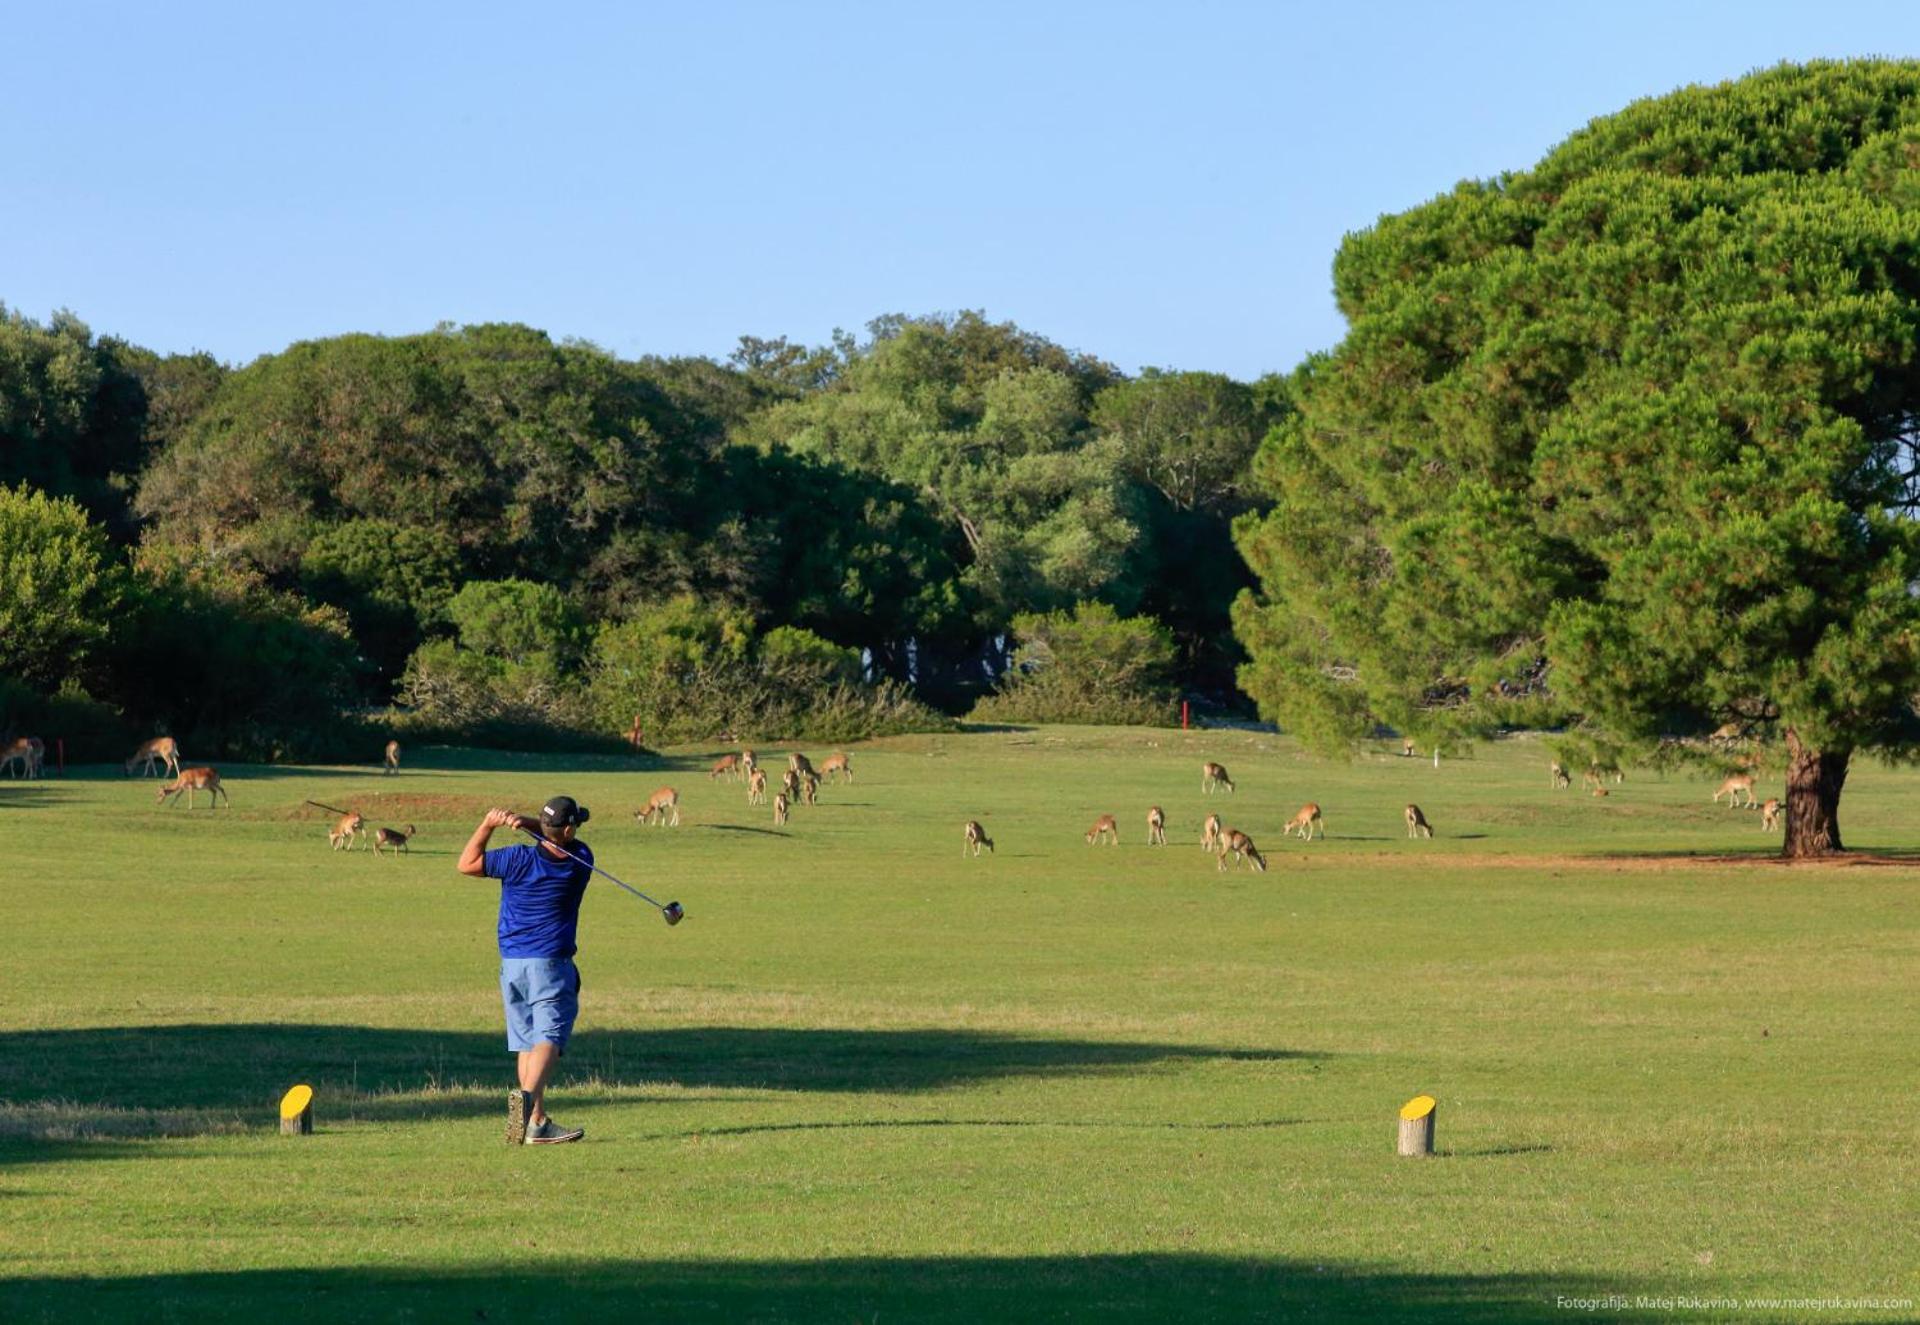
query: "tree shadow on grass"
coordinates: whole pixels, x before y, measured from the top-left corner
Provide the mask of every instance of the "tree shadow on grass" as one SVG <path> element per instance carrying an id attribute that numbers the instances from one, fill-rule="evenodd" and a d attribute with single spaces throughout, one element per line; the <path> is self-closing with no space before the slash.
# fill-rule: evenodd
<path id="1" fill-rule="evenodd" d="M 512 1063 L 502 1034 L 273 1023 L 99 1028 L 11 1033 L 0 1056 L 9 1109 L 65 1106 L 68 1131 L 140 1134 L 124 1111 L 206 1118 L 206 1130 L 232 1130 L 237 1116 L 270 1124 L 279 1095 L 298 1082 L 315 1086 L 318 1118 L 407 1119 L 478 1116 L 498 1111 Z M 1292 1051 L 1031 1037 L 976 1030 L 693 1027 L 657 1030 L 584 1030 L 575 1037 L 555 1079 L 556 1090 L 583 1079 L 605 1087 L 659 1087 L 895 1094 L 933 1091 L 998 1078 L 1129 1073 L 1186 1061 L 1275 1061 L 1317 1057 Z M 89 1129 L 85 1114 L 91 1107 L 103 1125 Z"/>
<path id="2" fill-rule="evenodd" d="M 1566 1320 L 1559 1298 L 1593 1299 L 1648 1290 L 1625 1277 L 1601 1285 L 1579 1276 L 1414 1274 L 1383 1267 L 1168 1252 L 1130 1254 L 786 1260 L 571 1261 L 521 1254 L 511 1266 L 444 1270 L 369 1265 L 332 1269 L 285 1269 L 90 1278 L 22 1278 L 0 1283 L 0 1312 L 10 1323 L 112 1319 L 145 1320 L 271 1319 L 286 1322 L 318 1320 L 567 1321 L 849 1321 L 1116 1320 L 1120 1321 L 1313 1319 L 1332 1321 L 1515 1322 Z M 1653 1320 L 1622 1305 L 1609 1320 Z"/>

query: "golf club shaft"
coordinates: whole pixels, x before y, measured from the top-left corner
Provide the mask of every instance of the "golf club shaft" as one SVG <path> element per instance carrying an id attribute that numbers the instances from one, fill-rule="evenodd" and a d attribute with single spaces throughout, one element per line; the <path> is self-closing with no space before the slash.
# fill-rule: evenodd
<path id="1" fill-rule="evenodd" d="M 531 829 L 521 825 L 516 825 L 540 844 L 551 847 L 576 863 L 583 865 L 663 912 L 667 911 L 666 907 L 622 880 Z"/>
<path id="2" fill-rule="evenodd" d="M 305 803 L 312 806 L 322 809 L 334 814 L 345 816 L 349 812 L 308 799 Z"/>

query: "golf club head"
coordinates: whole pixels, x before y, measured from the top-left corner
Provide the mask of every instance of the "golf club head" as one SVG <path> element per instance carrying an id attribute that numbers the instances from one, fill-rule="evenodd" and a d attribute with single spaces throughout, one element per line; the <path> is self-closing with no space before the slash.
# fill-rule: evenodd
<path id="1" fill-rule="evenodd" d="M 669 903 L 661 910 L 666 921 L 670 926 L 678 924 L 684 917 L 684 910 L 676 900 Z"/>

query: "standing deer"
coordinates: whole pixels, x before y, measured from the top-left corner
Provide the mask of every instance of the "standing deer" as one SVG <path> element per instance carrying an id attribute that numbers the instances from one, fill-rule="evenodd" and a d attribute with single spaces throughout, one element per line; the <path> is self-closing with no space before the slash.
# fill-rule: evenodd
<path id="1" fill-rule="evenodd" d="M 186 768 L 172 783 L 165 785 L 158 790 L 156 803 L 171 800 L 176 803 L 182 791 L 186 792 L 188 808 L 192 809 L 195 790 L 204 790 L 210 793 L 210 808 L 216 808 L 221 799 L 225 799 L 227 806 L 231 807 L 230 797 L 222 785 L 219 773 L 211 767 Z"/>
<path id="2" fill-rule="evenodd" d="M 1164 811 L 1158 806 L 1153 806 L 1148 811 L 1147 818 L 1149 845 L 1166 845 Z"/>
<path id="3" fill-rule="evenodd" d="M 1410 738 L 1403 738 L 1401 751 L 1402 757 L 1412 757 L 1416 754 L 1415 742 Z"/>
<path id="4" fill-rule="evenodd" d="M 1555 789 L 1566 789 L 1571 787 L 1571 781 L 1569 773 L 1561 763 L 1556 760 L 1550 762 L 1550 784 Z"/>
<path id="5" fill-rule="evenodd" d="M 1290 835 L 1298 830 L 1303 841 L 1312 840 L 1314 827 L 1319 826 L 1321 838 L 1325 836 L 1324 824 L 1320 807 L 1315 803 L 1307 803 L 1283 828 L 1283 836 Z"/>
<path id="6" fill-rule="evenodd" d="M 1404 815 L 1410 839 L 1423 836 L 1429 839 L 1433 837 L 1433 829 L 1421 810 L 1416 804 L 1408 804 L 1405 808 Z"/>
<path id="7" fill-rule="evenodd" d="M 1238 829 L 1226 829 L 1219 840 L 1217 869 L 1224 871 L 1229 853 L 1235 857 L 1236 865 L 1244 861 L 1257 872 L 1266 872 L 1266 862 L 1249 837 Z"/>
<path id="8" fill-rule="evenodd" d="M 142 743 L 124 763 L 125 772 L 130 775 L 136 763 L 143 764 L 143 776 L 154 774 L 156 763 L 163 765 L 170 776 L 178 777 L 180 773 L 180 759 L 176 740 L 169 736 L 161 736 Z"/>
<path id="9" fill-rule="evenodd" d="M 759 769 L 755 752 L 750 749 L 742 749 L 740 760 L 742 770 L 750 779 Z"/>
<path id="10" fill-rule="evenodd" d="M 1234 785 L 1225 768 L 1218 763 L 1206 762 L 1203 766 L 1203 777 L 1202 786 L 1203 794 L 1212 792 L 1216 786 L 1224 786 L 1228 793 L 1234 792 Z"/>
<path id="11" fill-rule="evenodd" d="M 1772 831 L 1778 828 L 1779 824 L 1780 801 L 1770 798 L 1762 804 L 1762 828 L 1766 831 Z"/>
<path id="12" fill-rule="evenodd" d="M 658 790 L 652 795 L 644 808 L 636 812 L 636 820 L 643 824 L 652 821 L 655 826 L 678 826 L 680 819 L 677 803 L 678 799 L 677 791 L 671 787 L 665 787 Z"/>
<path id="13" fill-rule="evenodd" d="M 971 849 L 971 854 L 977 858 L 983 846 L 991 854 L 994 850 L 994 844 L 978 821 L 968 820 L 963 828 L 963 858 Z"/>
<path id="14" fill-rule="evenodd" d="M 790 753 L 788 763 L 789 771 L 797 774 L 812 773 L 816 771 L 807 756 L 803 753 L 797 751 Z"/>
<path id="15" fill-rule="evenodd" d="M 802 774 L 801 781 L 802 798 L 808 806 L 817 805 L 817 794 L 821 779 L 810 770 Z"/>
<path id="16" fill-rule="evenodd" d="M 384 759 L 383 776 L 398 773 L 400 766 L 399 757 L 401 748 L 397 740 L 390 739 L 386 744 L 384 752 Z"/>
<path id="17" fill-rule="evenodd" d="M 719 758 L 712 766 L 709 774 L 710 780 L 724 776 L 730 779 L 736 779 L 739 775 L 739 759 L 737 755 L 730 753 Z"/>
<path id="18" fill-rule="evenodd" d="M 748 779 L 748 804 L 765 804 L 767 797 L 767 780 L 765 771 L 755 767 Z"/>
<path id="19" fill-rule="evenodd" d="M 790 804 L 799 799 L 800 789 L 800 778 L 797 772 L 790 768 L 784 773 L 780 794 L 786 797 Z"/>
<path id="20" fill-rule="evenodd" d="M 40 775 L 40 763 L 44 747 L 39 745 L 36 738 L 22 737 L 16 739 L 0 750 L 0 766 L 5 768 L 9 776 L 14 776 L 14 764 L 19 764 L 22 771 L 19 775 L 30 780 Z"/>
<path id="21" fill-rule="evenodd" d="M 640 750 L 643 746 L 643 736 L 642 715 L 636 713 L 625 738 L 631 747 Z"/>
<path id="22" fill-rule="evenodd" d="M 1756 802 L 1753 791 L 1754 777 L 1747 773 L 1740 773 L 1727 777 L 1713 795 L 1712 799 L 1716 804 L 1721 796 L 1727 796 L 1730 808 L 1738 807 L 1740 794 L 1745 793 L 1747 807 L 1751 808 Z"/>
<path id="23" fill-rule="evenodd" d="M 843 776 L 849 784 L 852 780 L 851 769 L 849 756 L 844 752 L 836 752 L 825 759 L 820 767 L 821 776 L 828 781 L 836 780 L 836 776 Z"/>
<path id="24" fill-rule="evenodd" d="M 380 855 L 384 847 L 390 854 L 401 853 L 409 853 L 408 845 L 410 838 L 416 831 L 414 825 L 409 824 L 404 832 L 388 827 L 376 828 L 373 839 L 373 854 Z"/>
<path id="25" fill-rule="evenodd" d="M 364 831 L 364 818 L 359 812 L 349 812 L 341 815 L 328 833 L 331 848 L 335 850 L 351 850 L 356 839 Z"/>
<path id="26" fill-rule="evenodd" d="M 1203 851 L 1210 852 L 1214 851 L 1222 834 L 1222 825 L 1218 814 L 1209 814 L 1203 824 L 1203 833 L 1201 845 Z"/>
<path id="27" fill-rule="evenodd" d="M 1110 840 L 1111 844 L 1118 845 L 1118 836 L 1117 823 L 1113 815 L 1108 814 L 1099 817 L 1085 835 L 1085 839 L 1088 845 L 1093 845 L 1104 838 Z"/>
<path id="28" fill-rule="evenodd" d="M 785 825 L 788 821 L 790 802 L 787 793 L 783 790 L 775 796 L 773 803 L 773 820 L 776 825 Z"/>

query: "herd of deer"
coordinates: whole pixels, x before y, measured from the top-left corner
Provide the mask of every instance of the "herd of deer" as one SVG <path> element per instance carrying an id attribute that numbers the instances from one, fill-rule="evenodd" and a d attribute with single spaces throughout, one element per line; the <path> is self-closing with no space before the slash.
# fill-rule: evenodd
<path id="1" fill-rule="evenodd" d="M 1727 776 L 1710 798 L 1716 804 L 1724 795 L 1730 808 L 1741 808 L 1741 795 L 1745 796 L 1744 808 L 1761 810 L 1761 826 L 1764 832 L 1778 829 L 1782 802 L 1775 797 L 1760 802 L 1754 793 L 1755 776 L 1749 772 L 1740 772 Z M 1594 797 L 1607 797 L 1609 793 L 1606 783 L 1610 780 L 1615 786 L 1624 781 L 1624 774 L 1616 764 L 1595 760 L 1583 776 L 1583 784 Z M 1550 785 L 1557 790 L 1571 788 L 1570 773 L 1558 760 L 1550 761 Z M 1711 740 L 1720 741 L 1723 732 L 1716 732 Z"/>

